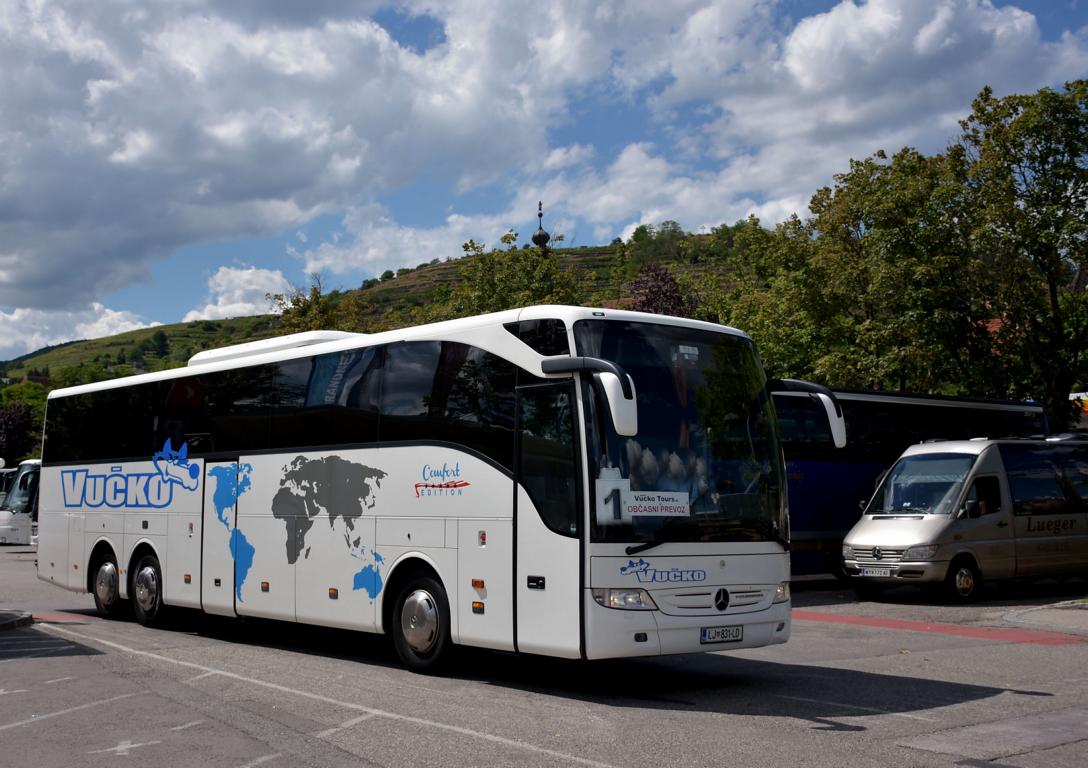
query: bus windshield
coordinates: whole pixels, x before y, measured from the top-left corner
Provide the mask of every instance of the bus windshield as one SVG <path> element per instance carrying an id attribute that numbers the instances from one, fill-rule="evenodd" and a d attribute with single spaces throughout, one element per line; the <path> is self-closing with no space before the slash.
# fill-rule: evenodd
<path id="1" fill-rule="evenodd" d="M 788 538 L 781 453 L 776 420 L 760 364 L 751 341 L 743 336 L 650 323 L 604 320 L 575 323 L 578 354 L 616 362 L 635 380 L 639 433 L 631 438 L 615 434 L 608 419 L 600 416 L 601 402 L 587 395 L 587 430 L 590 464 L 596 487 L 591 537 L 593 541 L 648 543 L 667 542 L 784 541 Z"/>
<path id="2" fill-rule="evenodd" d="M 865 512 L 869 515 L 882 514 L 950 514 L 967 474 L 977 457 L 972 454 L 939 453 L 904 457 L 897 462 L 884 479 Z"/>
<path id="3" fill-rule="evenodd" d="M 38 464 L 24 464 L 18 470 L 7 496 L 2 505 L 2 509 L 18 512 L 26 512 L 31 511 L 37 488 L 40 471 Z"/>

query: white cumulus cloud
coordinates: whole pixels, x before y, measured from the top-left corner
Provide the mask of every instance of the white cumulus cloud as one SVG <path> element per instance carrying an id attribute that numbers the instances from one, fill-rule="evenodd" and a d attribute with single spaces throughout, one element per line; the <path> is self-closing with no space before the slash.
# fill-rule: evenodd
<path id="1" fill-rule="evenodd" d="M 271 312 L 270 303 L 266 296 L 270 294 L 285 294 L 290 292 L 291 284 L 280 271 L 263 269 L 253 267 L 241 268 L 222 266 L 208 279 L 209 301 L 203 307 L 193 309 L 184 316 L 183 322 L 241 317 L 267 313 Z"/>

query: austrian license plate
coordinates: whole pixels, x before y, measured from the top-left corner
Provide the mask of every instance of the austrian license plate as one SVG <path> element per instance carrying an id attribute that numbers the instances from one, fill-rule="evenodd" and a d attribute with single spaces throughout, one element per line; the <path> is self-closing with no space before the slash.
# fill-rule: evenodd
<path id="1" fill-rule="evenodd" d="M 719 627 L 702 627 L 701 632 L 700 640 L 701 644 L 717 643 L 738 642 L 742 640 L 743 636 L 743 626 L 723 626 Z"/>
<path id="2" fill-rule="evenodd" d="M 860 567 L 860 576 L 883 577 L 891 577 L 891 568 L 864 567 Z"/>

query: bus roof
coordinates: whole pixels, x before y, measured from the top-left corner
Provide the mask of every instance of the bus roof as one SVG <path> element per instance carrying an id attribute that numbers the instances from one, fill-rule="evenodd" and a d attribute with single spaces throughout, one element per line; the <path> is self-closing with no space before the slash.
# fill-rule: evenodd
<path id="1" fill-rule="evenodd" d="M 983 409 L 1030 411 L 1043 412 L 1043 406 L 1039 402 L 1010 400 L 902 392 L 846 389 L 832 388 L 836 396 L 841 400 L 847 400 L 867 402 L 892 402 L 896 403 L 953 407 L 967 405 Z M 774 397 L 787 396 L 798 396 L 807 397 L 807 393 L 776 392 Z"/>
<path id="2" fill-rule="evenodd" d="M 205 351 L 192 357 L 188 366 L 53 390 L 47 395 L 49 399 L 209 373 L 401 341 L 422 340 L 454 341 L 468 343 L 504 357 L 523 368 L 541 376 L 540 361 L 545 357 L 529 347 L 503 328 L 508 324 L 526 320 L 560 319 L 570 326 L 578 320 L 604 319 L 656 323 L 729 334 L 749 338 L 745 333 L 735 328 L 697 320 L 622 310 L 554 305 L 538 305 L 523 308 L 392 330 L 374 334 L 350 334 L 334 331 L 309 332 L 327 336 L 299 339 L 288 336 Z"/>

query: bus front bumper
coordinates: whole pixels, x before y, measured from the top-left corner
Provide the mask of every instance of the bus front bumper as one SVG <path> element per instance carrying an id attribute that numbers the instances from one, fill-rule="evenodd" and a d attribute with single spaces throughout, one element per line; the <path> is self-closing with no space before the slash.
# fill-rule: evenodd
<path id="1" fill-rule="evenodd" d="M 727 651 L 783 643 L 789 639 L 791 624 L 791 605 L 789 601 L 772 605 L 766 609 L 744 613 L 682 617 L 667 615 L 657 610 L 620 610 L 600 606 L 587 593 L 586 657 L 593 659 Z"/>

